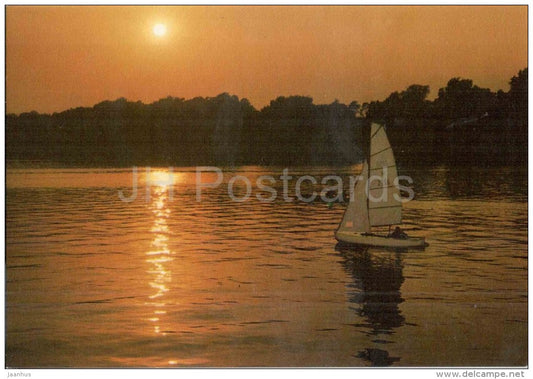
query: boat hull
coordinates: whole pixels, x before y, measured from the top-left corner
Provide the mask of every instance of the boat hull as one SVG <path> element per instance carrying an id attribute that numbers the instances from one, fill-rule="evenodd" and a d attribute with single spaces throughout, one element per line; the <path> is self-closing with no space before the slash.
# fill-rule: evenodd
<path id="1" fill-rule="evenodd" d="M 410 237 L 403 239 L 367 234 L 337 231 L 335 235 L 336 239 L 341 242 L 358 245 L 387 247 L 398 248 L 419 247 L 423 247 L 427 246 L 424 237 Z"/>

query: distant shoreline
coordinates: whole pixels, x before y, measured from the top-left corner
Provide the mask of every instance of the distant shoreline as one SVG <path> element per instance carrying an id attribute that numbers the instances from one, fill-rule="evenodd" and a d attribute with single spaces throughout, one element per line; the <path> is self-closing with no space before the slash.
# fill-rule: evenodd
<path id="1" fill-rule="evenodd" d="M 184 165 L 240 166 L 245 165 L 276 166 L 345 166 L 359 163 L 367 156 L 366 129 L 372 121 L 385 125 L 398 165 L 431 166 L 440 164 L 480 166 L 509 165 L 527 166 L 528 144 L 528 71 L 526 67 L 510 80 L 510 91 L 495 93 L 477 86 L 470 79 L 452 78 L 434 101 L 426 100 L 430 87 L 415 84 L 400 92 L 394 92 L 384 100 L 360 104 L 356 100 L 347 105 L 337 102 L 315 105 L 312 98 L 303 96 L 279 97 L 259 111 L 246 100 L 224 92 L 216 97 L 188 99 L 170 97 L 148 104 L 120 99 L 102 102 L 91 108 L 77 108 L 50 115 L 34 112 L 6 116 L 6 164 L 12 167 L 21 165 L 46 166 L 114 167 Z"/>

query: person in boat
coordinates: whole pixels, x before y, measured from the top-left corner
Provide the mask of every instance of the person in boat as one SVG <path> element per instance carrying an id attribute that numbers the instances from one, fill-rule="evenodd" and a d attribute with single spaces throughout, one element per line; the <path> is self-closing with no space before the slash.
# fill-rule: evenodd
<path id="1" fill-rule="evenodd" d="M 406 233 L 398 226 L 397 226 L 393 232 L 390 235 L 391 238 L 402 239 L 407 239 L 408 237 Z"/>

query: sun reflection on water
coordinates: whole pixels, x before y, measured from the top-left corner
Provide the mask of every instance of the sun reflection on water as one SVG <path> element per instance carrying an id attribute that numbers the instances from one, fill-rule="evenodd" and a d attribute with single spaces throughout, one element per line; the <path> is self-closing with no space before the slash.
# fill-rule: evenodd
<path id="1" fill-rule="evenodd" d="M 146 262 L 151 265 L 147 272 L 150 276 L 149 286 L 155 291 L 149 297 L 150 301 L 146 303 L 153 307 L 152 316 L 147 319 L 153 324 L 153 329 L 156 334 L 166 335 L 161 329 L 161 317 L 167 313 L 165 309 L 166 304 L 164 296 L 168 293 L 170 284 L 172 280 L 172 273 L 167 264 L 174 260 L 172 252 L 168 247 L 169 233 L 169 228 L 167 222 L 170 215 L 170 209 L 168 208 L 169 194 L 171 181 L 164 182 L 163 180 L 159 180 L 159 185 L 151 187 L 152 197 L 150 205 L 154 217 L 151 231 L 153 235 L 150 250 L 145 253 L 147 257 Z M 156 178 L 163 179 L 164 173 L 157 172 Z"/>
<path id="2" fill-rule="evenodd" d="M 183 174 L 178 172 L 173 171 L 172 166 L 167 169 L 156 169 L 146 168 L 144 173 L 141 177 L 141 184 L 146 185 L 152 186 L 155 188 L 164 188 L 167 190 L 171 190 L 173 185 L 183 180 Z"/>

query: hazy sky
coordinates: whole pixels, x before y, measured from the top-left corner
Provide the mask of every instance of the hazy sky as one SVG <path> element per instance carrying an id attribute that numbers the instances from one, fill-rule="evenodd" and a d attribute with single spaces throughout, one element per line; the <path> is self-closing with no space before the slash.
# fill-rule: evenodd
<path id="1" fill-rule="evenodd" d="M 148 103 L 169 95 L 178 97 L 213 96 L 225 91 L 248 99 L 259 109 L 278 96 L 304 95 L 313 97 L 316 104 L 329 103 L 337 99 L 342 102 L 380 100 L 413 84 L 431 85 L 432 96 L 453 77 L 471 78 L 477 86 L 507 90 L 510 78 L 527 65 L 527 6 L 342 6 L 338 7 L 178 6 L 155 7 L 145 6 L 54 6 L 42 7 L 8 6 L 6 10 L 6 84 L 7 112 L 19 113 L 25 111 L 53 112 L 79 106 L 92 106 L 101 101 L 125 97 L 129 100 Z M 156 37 L 152 28 L 159 23 L 166 25 L 167 33 Z"/>

